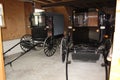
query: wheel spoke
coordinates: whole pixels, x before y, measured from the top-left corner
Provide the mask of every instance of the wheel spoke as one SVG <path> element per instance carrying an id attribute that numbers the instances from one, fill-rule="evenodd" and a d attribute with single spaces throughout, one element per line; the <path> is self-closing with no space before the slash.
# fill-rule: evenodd
<path id="1" fill-rule="evenodd" d="M 44 51 L 48 50 L 48 47 L 47 47 L 43 49 L 45 50 Z"/>
<path id="2" fill-rule="evenodd" d="M 20 43 L 21 41 L 20 46 L 23 51 L 26 51 L 33 46 L 32 39 L 31 35 L 29 34 L 27 34 L 23 36 L 20 41 Z"/>
<path id="3" fill-rule="evenodd" d="M 56 51 L 56 49 L 53 49 L 52 52 L 55 53 Z"/>
<path id="4" fill-rule="evenodd" d="M 53 37 L 50 37 L 46 38 L 46 39 L 44 43 L 44 49 L 45 55 L 49 57 L 53 55 L 54 55 L 55 51 L 56 53 L 57 46 L 57 42 L 56 41 L 58 40 L 51 38 Z"/>
<path id="5" fill-rule="evenodd" d="M 44 50 L 44 52 L 46 53 L 50 50 L 48 49 Z"/>
<path id="6" fill-rule="evenodd" d="M 46 55 L 50 56 L 48 55 L 50 55 L 50 51 L 52 51 L 48 49 L 46 53 Z"/>

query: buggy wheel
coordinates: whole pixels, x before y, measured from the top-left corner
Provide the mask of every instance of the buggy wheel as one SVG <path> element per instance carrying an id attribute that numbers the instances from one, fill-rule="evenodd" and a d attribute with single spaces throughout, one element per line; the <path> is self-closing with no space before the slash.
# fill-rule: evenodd
<path id="1" fill-rule="evenodd" d="M 50 37 L 46 38 L 46 39 L 43 46 L 44 47 L 44 51 L 45 55 L 49 57 L 53 55 L 54 55 L 54 54 L 56 51 L 57 47 L 56 40 L 51 37 Z"/>
<path id="2" fill-rule="evenodd" d="M 62 38 L 60 48 L 60 53 L 62 58 L 62 62 L 65 62 L 67 51 L 66 39 L 64 38 Z"/>
<path id="3" fill-rule="evenodd" d="M 27 51 L 29 49 L 33 46 L 33 43 L 32 38 L 30 34 L 27 34 L 23 36 L 22 37 L 20 40 L 20 46 L 23 51 Z"/>

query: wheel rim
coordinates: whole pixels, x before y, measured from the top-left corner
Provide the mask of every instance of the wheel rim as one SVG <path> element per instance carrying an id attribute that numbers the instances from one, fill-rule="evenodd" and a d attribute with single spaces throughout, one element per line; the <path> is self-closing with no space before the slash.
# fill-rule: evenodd
<path id="1" fill-rule="evenodd" d="M 67 50 L 66 43 L 66 39 L 64 37 L 61 41 L 60 49 L 61 59 L 62 57 L 62 62 L 66 62 L 65 61 Z"/>
<path id="2" fill-rule="evenodd" d="M 20 46 L 23 51 L 27 51 L 29 49 L 33 46 L 32 39 L 31 35 L 29 34 L 27 34 L 23 36 L 20 41 L 20 43 L 21 41 Z"/>
<path id="3" fill-rule="evenodd" d="M 56 51 L 57 47 L 56 40 L 52 39 L 52 37 L 48 37 L 45 41 L 44 44 L 44 51 L 45 55 L 49 57 L 53 55 L 54 55 L 54 54 Z M 53 40 L 53 41 L 52 42 L 52 40 Z"/>

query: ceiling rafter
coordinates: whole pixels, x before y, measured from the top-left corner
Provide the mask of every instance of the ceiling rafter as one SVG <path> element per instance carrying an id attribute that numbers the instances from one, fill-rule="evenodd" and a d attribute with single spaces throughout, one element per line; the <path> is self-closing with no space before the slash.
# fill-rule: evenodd
<path id="1" fill-rule="evenodd" d="M 57 1 L 51 0 L 46 0 L 52 3 L 55 3 Z"/>
<path id="2" fill-rule="evenodd" d="M 44 1 L 38 0 L 35 1 L 43 4 L 47 4 L 49 3 Z"/>
<path id="3" fill-rule="evenodd" d="M 45 5 L 40 6 L 42 7 L 50 7 L 59 6 L 70 5 L 69 3 L 72 2 L 74 2 L 74 0 L 69 0 L 65 1 L 61 1 L 53 3 L 52 3 Z M 68 4 L 67 5 L 67 3 L 68 3 Z"/>
<path id="4" fill-rule="evenodd" d="M 35 2 L 40 3 L 45 5 L 49 3 L 50 2 L 48 2 L 44 0 L 20 0 L 18 1 L 27 2 Z"/>
<path id="5" fill-rule="evenodd" d="M 116 1 L 114 0 L 59 0 L 61 1 L 57 1 L 53 3 L 51 3 L 44 5 L 44 4 L 40 6 L 44 8 L 46 7 L 50 7 L 61 6 L 69 6 L 79 8 L 85 8 L 83 7 L 87 8 L 92 7 L 97 7 L 95 8 L 99 7 L 103 7 L 106 6 L 107 7 L 111 7 L 115 6 Z M 54 1 L 56 0 L 51 0 Z M 108 5 L 108 3 L 109 3 L 109 4 Z"/>
<path id="6" fill-rule="evenodd" d="M 68 6 L 76 8 L 86 8 L 93 7 L 91 8 L 105 7 L 112 7 L 116 5 L 116 1 L 114 0 L 20 0 L 18 1 L 31 2 L 36 2 L 40 3 L 42 8 L 54 7 L 59 6 Z"/>

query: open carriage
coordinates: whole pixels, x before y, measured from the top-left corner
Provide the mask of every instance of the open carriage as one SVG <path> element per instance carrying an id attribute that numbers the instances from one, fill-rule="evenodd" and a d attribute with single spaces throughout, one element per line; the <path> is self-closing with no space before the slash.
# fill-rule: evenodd
<path id="1" fill-rule="evenodd" d="M 44 47 L 44 52 L 46 55 L 47 56 L 52 56 L 55 52 L 59 43 L 59 39 L 63 36 L 64 24 L 64 16 L 61 14 L 56 13 L 44 12 L 34 12 L 34 13 L 30 15 L 31 31 L 31 35 L 29 34 L 25 35 L 21 38 L 21 42 L 20 45 L 22 50 L 26 51 L 35 45 L 37 45 L 32 49 L 38 49 L 40 47 Z"/>

